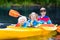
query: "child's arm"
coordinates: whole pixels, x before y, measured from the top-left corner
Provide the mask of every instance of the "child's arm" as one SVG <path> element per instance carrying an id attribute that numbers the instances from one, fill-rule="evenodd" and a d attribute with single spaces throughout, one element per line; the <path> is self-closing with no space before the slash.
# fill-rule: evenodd
<path id="1" fill-rule="evenodd" d="M 52 24 L 52 21 L 50 20 L 48 20 L 47 24 Z"/>

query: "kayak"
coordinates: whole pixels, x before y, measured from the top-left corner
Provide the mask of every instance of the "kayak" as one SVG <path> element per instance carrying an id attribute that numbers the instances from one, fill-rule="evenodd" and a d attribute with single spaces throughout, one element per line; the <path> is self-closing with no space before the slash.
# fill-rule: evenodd
<path id="1" fill-rule="evenodd" d="M 41 35 L 46 36 L 51 32 L 49 31 L 44 30 L 37 28 L 6 28 L 4 29 L 0 29 L 0 39 L 4 39 L 11 38 L 22 38 L 35 36 Z M 42 32 L 43 32 L 43 33 L 42 34 Z"/>
<path id="2" fill-rule="evenodd" d="M 48 29 L 43 27 L 41 28 L 22 28 L 11 26 L 7 26 L 7 28 L 1 29 L 0 30 L 0 39 L 6 39 L 17 38 L 21 39 L 22 38 L 35 37 L 39 39 L 40 37 L 44 38 L 42 37 L 47 38 L 48 38 L 52 36 L 51 34 L 53 34 L 53 31 L 56 31 L 54 30 L 49 29 L 51 30 L 45 30 Z M 33 39 L 30 38 L 31 40 L 34 39 L 36 38 L 31 38 Z M 25 39 L 24 38 L 24 40 L 25 40 Z"/>

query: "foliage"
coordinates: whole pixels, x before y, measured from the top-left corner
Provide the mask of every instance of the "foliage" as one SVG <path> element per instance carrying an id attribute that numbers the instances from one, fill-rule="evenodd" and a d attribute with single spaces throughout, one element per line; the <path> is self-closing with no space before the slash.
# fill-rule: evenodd
<path id="1" fill-rule="evenodd" d="M 8 6 L 9 6 L 13 4 L 25 5 L 29 5 L 27 6 L 34 4 L 44 5 L 42 6 L 51 4 L 60 5 L 60 0 L 0 0 L 0 6 L 5 6 L 3 5 Z"/>

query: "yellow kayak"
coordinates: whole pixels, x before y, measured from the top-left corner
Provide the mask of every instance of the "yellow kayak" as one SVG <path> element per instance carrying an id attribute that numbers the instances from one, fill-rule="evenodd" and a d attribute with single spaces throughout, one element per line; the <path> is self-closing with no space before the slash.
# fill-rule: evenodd
<path id="1" fill-rule="evenodd" d="M 37 28 L 7 28 L 3 29 L 0 29 L 0 39 L 4 39 L 11 38 L 22 38 L 35 36 L 42 35 L 46 36 L 47 35 L 51 32 L 49 31 L 44 30 Z"/>
<path id="2" fill-rule="evenodd" d="M 8 36 L 8 37 L 11 36 L 12 37 L 14 36 L 14 37 L 16 36 L 16 37 L 19 37 L 22 38 L 22 37 L 35 36 L 35 35 L 39 35 L 40 33 L 39 33 L 40 32 L 40 29 L 29 28 L 29 29 L 27 28 L 27 29 L 20 28 L 20 29 L 11 29 L 12 28 L 0 29 L 0 31 L 1 33 L 0 34 L 6 34 L 2 36 Z M 38 34 L 37 34 L 38 33 Z M 0 35 L 1 36 L 1 35 Z"/>
<path id="3" fill-rule="evenodd" d="M 14 26 L 7 26 L 7 28 L 4 29 L 0 29 L 0 39 L 11 39 L 11 38 L 18 38 L 21 39 L 21 38 L 34 37 L 34 36 L 40 40 L 39 38 L 40 38 L 40 36 L 42 36 L 42 39 L 44 37 L 45 38 L 45 37 L 50 37 L 48 35 L 50 35 L 50 34 L 53 30 L 51 30 L 49 31 L 49 30 L 46 30 L 41 28 L 19 28 L 19 27 L 14 27 Z M 35 40 L 35 38 L 33 38 Z M 24 40 L 26 40 L 24 39 Z M 37 36 L 37 37 L 36 36 Z M 31 38 L 30 38 L 31 39 Z"/>

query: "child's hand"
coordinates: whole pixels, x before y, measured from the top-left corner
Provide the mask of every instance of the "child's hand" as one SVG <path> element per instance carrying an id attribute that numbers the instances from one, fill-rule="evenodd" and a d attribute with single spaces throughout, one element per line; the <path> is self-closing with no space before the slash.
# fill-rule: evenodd
<path id="1" fill-rule="evenodd" d="M 17 23 L 15 27 L 20 27 L 20 23 Z"/>

